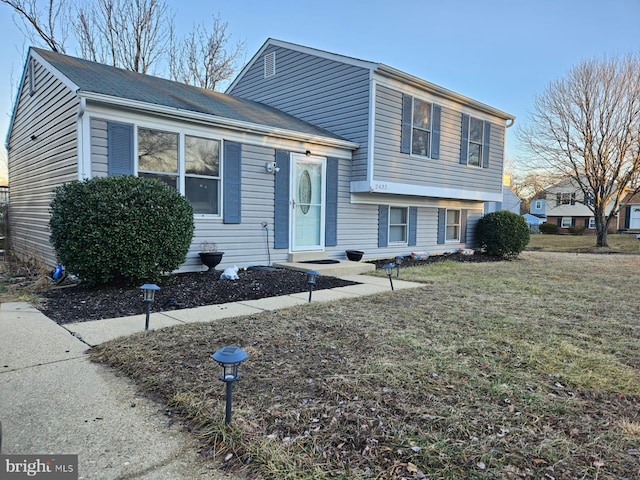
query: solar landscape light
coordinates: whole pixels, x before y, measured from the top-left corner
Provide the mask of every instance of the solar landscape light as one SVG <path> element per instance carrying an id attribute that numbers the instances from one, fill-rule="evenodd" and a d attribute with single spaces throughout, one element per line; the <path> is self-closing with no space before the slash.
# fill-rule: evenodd
<path id="1" fill-rule="evenodd" d="M 392 279 L 392 275 L 395 264 L 393 263 L 388 263 L 383 266 L 383 267 L 388 276 L 392 290 L 394 290 L 393 282 Z"/>
<path id="2" fill-rule="evenodd" d="M 222 373 L 219 379 L 226 383 L 226 399 L 225 424 L 228 425 L 231 423 L 232 411 L 232 384 L 239 379 L 238 367 L 247 357 L 247 353 L 239 347 L 233 346 L 226 346 L 216 351 L 211 357 L 214 360 L 222 367 Z"/>
<path id="3" fill-rule="evenodd" d="M 154 300 L 155 296 L 155 292 L 161 288 L 154 284 L 145 284 L 138 288 L 140 288 L 143 292 L 143 300 L 146 305 L 146 312 L 145 331 L 149 329 L 150 311 L 150 307 Z"/>
<path id="4" fill-rule="evenodd" d="M 309 291 L 309 303 L 311 302 L 313 289 L 319 275 L 319 272 L 314 270 L 311 270 L 307 271 L 307 279 Z"/>
<path id="5" fill-rule="evenodd" d="M 400 267 L 403 261 L 403 257 L 399 255 L 395 257 L 394 261 L 396 268 L 397 271 L 396 276 L 399 277 L 400 271 Z"/>

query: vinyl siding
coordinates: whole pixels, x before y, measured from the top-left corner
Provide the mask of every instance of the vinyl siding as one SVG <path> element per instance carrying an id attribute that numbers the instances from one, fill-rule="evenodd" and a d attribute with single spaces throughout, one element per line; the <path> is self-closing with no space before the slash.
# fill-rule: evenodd
<path id="1" fill-rule="evenodd" d="M 438 160 L 400 153 L 402 114 L 402 92 L 378 84 L 376 90 L 376 104 L 374 162 L 374 181 L 391 182 L 430 187 L 454 188 L 495 193 L 501 193 L 504 143 L 504 127 L 494 123 L 491 126 L 489 168 L 470 167 L 459 163 L 462 119 L 461 112 L 442 106 L 441 114 L 440 153 Z"/>
<path id="2" fill-rule="evenodd" d="M 91 148 L 91 177 L 104 177 L 108 176 L 108 160 L 107 137 L 107 121 L 99 119 L 92 118 L 90 122 Z"/>
<path id="3" fill-rule="evenodd" d="M 55 187 L 78 178 L 77 143 L 76 121 L 80 102 L 72 92 L 38 63 L 34 64 L 35 93 L 29 95 L 29 78 L 25 76 L 18 98 L 8 146 L 11 195 L 10 214 L 11 244 L 16 254 L 41 260 L 50 265 L 55 265 L 55 253 L 49 242 L 49 209 Z"/>
<path id="4" fill-rule="evenodd" d="M 230 94 L 268 104 L 349 140 L 360 144 L 360 148 L 354 153 L 353 162 L 352 180 L 365 180 L 367 173 L 367 150 L 370 84 L 369 80 L 370 70 L 274 46 L 270 46 L 247 71 L 239 84 L 235 85 Z M 264 79 L 263 57 L 267 54 L 276 52 L 276 75 Z"/>

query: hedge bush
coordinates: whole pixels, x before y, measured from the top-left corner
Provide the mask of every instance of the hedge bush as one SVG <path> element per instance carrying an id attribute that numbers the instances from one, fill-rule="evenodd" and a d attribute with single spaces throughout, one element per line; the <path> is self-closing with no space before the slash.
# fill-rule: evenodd
<path id="1" fill-rule="evenodd" d="M 50 231 L 52 244 L 55 249 L 58 261 L 63 264 L 68 272 L 75 274 L 87 285 L 131 285 L 145 281 L 157 281 L 163 273 L 173 271 L 184 262 L 194 232 L 193 211 L 189 202 L 174 189 L 155 179 L 126 176 L 118 176 L 70 182 L 57 188 L 51 206 Z"/>
<path id="2" fill-rule="evenodd" d="M 515 258 L 523 251 L 529 242 L 530 238 L 530 234 L 528 226 L 523 216 L 504 210 L 490 213 L 482 217 L 477 224 L 476 233 L 476 238 L 482 249 L 484 249 L 488 254 L 501 256 L 507 258 Z"/>
<path id="3" fill-rule="evenodd" d="M 559 232 L 559 228 L 557 224 L 545 222 L 540 225 L 539 224 L 539 229 L 540 233 L 547 234 L 556 234 Z"/>

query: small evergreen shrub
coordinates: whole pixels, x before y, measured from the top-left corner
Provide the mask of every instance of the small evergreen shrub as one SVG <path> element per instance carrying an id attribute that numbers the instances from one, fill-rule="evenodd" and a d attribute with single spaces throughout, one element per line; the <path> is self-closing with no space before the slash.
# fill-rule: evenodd
<path id="1" fill-rule="evenodd" d="M 539 229 L 540 233 L 547 234 L 558 234 L 559 230 L 559 228 L 557 224 L 545 222 L 540 225 L 539 224 Z"/>
<path id="2" fill-rule="evenodd" d="M 570 228 L 569 226 L 568 232 L 572 235 L 579 236 L 584 234 L 585 228 L 584 226 L 571 226 Z"/>
<path id="3" fill-rule="evenodd" d="M 486 215 L 479 220 L 476 229 L 476 238 L 482 249 L 484 249 L 488 254 L 500 256 L 507 258 L 515 258 L 523 251 L 529 242 L 530 238 L 530 234 L 528 226 L 524 217 L 509 211 L 503 210 L 501 211 L 493 212 Z"/>
<path id="4" fill-rule="evenodd" d="M 116 285 L 131 285 L 145 281 L 157 281 L 163 273 L 172 271 L 185 261 L 194 231 L 193 211 L 189 202 L 174 189 L 155 179 L 126 176 L 118 176 L 70 182 L 55 189 L 55 195 L 50 207 L 50 238 L 59 262 L 64 265 L 67 271 L 75 274 L 90 286 L 111 284 Z"/>

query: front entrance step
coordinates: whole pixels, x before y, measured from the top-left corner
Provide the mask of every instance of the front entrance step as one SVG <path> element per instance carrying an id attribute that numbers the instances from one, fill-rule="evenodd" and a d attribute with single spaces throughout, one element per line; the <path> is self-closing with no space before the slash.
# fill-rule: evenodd
<path id="1" fill-rule="evenodd" d="M 375 265 L 370 263 L 362 262 L 355 262 L 347 260 L 339 260 L 338 263 L 326 264 L 319 264 L 295 262 L 288 262 L 274 263 L 274 267 L 284 268 L 306 272 L 306 271 L 313 270 L 317 271 L 320 275 L 337 277 L 361 274 L 373 271 L 375 270 Z M 318 260 L 317 256 L 310 260 Z"/>
<path id="2" fill-rule="evenodd" d="M 290 253 L 288 257 L 288 262 L 295 263 L 308 261 L 319 260 L 327 259 L 328 257 L 327 252 L 319 251 L 313 251 L 309 252 L 302 252 Z"/>

